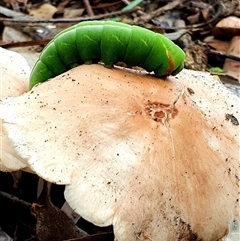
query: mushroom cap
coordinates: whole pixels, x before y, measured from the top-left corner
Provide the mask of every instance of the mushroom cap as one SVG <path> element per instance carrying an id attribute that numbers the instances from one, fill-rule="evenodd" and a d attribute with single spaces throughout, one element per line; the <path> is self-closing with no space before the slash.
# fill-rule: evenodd
<path id="1" fill-rule="evenodd" d="M 34 87 L 32 91 L 18 97 L 5 99 L 1 105 L 3 124 L 18 154 L 25 160 L 33 171 L 48 181 L 60 184 L 66 184 L 65 197 L 72 209 L 89 221 L 101 227 L 113 224 L 116 241 L 137 240 L 182 240 L 218 240 L 228 233 L 228 225 L 239 218 L 239 127 L 236 122 L 239 118 L 239 99 L 208 73 L 183 70 L 180 74 L 165 81 L 160 80 L 150 75 L 133 73 L 115 68 L 107 69 L 99 65 L 84 65 L 73 69 L 49 81 Z"/>
<path id="2" fill-rule="evenodd" d="M 10 97 L 17 96 L 22 94 L 28 90 L 30 71 L 31 71 L 29 66 L 25 58 L 19 54 L 17 53 L 0 47 L 0 57 L 1 55 L 0 64 L 1 75 L 0 84 L 0 98 L 1 100 L 6 97 Z"/>
<path id="3" fill-rule="evenodd" d="M 6 50 L 0 47 L 0 71 L 1 75 L 0 82 L 0 101 L 7 97 L 17 96 L 22 94 L 28 90 L 28 85 L 29 81 L 28 81 L 30 74 L 30 68 L 27 63 L 27 62 L 21 55 L 17 53 L 12 51 Z M 17 155 L 8 139 L 7 133 L 2 128 L 0 130 L 1 144 L 0 171 L 15 171 L 26 167 L 26 165 L 21 158 Z M 1 128 L 2 127 L 2 119 L 1 121 Z"/>

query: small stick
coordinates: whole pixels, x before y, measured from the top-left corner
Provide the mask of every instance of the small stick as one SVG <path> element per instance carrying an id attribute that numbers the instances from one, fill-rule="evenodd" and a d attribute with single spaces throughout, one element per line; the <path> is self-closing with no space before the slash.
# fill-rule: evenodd
<path id="1" fill-rule="evenodd" d="M 4 22 L 8 22 L 27 23 L 77 23 L 82 21 L 93 20 L 98 20 L 111 17 L 118 15 L 121 15 L 131 13 L 137 11 L 137 9 L 131 9 L 129 10 L 122 10 L 104 14 L 101 14 L 96 16 L 90 17 L 91 16 L 86 17 L 82 17 L 71 19 L 65 19 L 61 18 L 57 19 L 50 19 L 48 20 L 44 19 L 38 20 L 40 19 L 14 19 L 4 18 L 0 18 L 0 21 Z"/>
<path id="2" fill-rule="evenodd" d="M 22 13 L 14 11 L 15 10 L 11 10 L 7 8 L 0 6 L 0 13 L 3 15 L 14 18 L 30 18 L 30 17 Z"/>
<path id="3" fill-rule="evenodd" d="M 27 47 L 37 45 L 44 45 L 48 44 L 51 40 L 52 39 L 42 39 L 38 40 L 34 40 L 24 41 L 16 42 L 6 43 L 0 44 L 0 47 L 7 49 L 10 48 L 23 47 Z"/>
<path id="4" fill-rule="evenodd" d="M 220 57 L 227 58 L 237 61 L 240 61 L 240 57 L 233 55 L 223 52 L 210 49 L 209 49 L 206 51 L 210 54 L 212 54 Z"/>
<path id="5" fill-rule="evenodd" d="M 89 0 L 83 0 L 84 4 L 86 8 L 86 10 L 89 16 L 92 17 L 94 16 L 94 13 L 91 6 L 89 2 Z"/>
<path id="6" fill-rule="evenodd" d="M 6 201 L 10 202 L 14 204 L 16 204 L 20 207 L 21 206 L 25 208 L 29 208 L 30 210 L 31 204 L 13 195 L 11 195 L 5 192 L 1 191 L 0 192 L 0 200 L 8 200 Z"/>

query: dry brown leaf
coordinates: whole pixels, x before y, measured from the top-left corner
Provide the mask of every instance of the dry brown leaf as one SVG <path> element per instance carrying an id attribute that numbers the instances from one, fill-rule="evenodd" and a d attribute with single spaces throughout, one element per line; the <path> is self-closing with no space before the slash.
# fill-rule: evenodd
<path id="1" fill-rule="evenodd" d="M 37 19 L 51 19 L 56 12 L 57 12 L 57 8 L 52 5 L 48 3 L 46 3 L 41 5 L 37 8 L 33 9 L 32 8 L 29 12 L 30 15 Z"/>

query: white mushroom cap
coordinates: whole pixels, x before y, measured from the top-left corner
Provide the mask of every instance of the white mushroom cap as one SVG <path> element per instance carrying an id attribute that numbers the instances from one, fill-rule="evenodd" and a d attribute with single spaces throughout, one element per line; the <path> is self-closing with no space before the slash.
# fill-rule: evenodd
<path id="1" fill-rule="evenodd" d="M 0 57 L 1 55 L 0 64 L 0 75 L 1 73 L 0 84 L 0 98 L 1 100 L 6 97 L 10 97 L 17 96 L 22 94 L 28 90 L 30 72 L 30 68 L 25 58 L 19 54 L 17 53 L 0 47 Z"/>
<path id="2" fill-rule="evenodd" d="M 107 69 L 99 65 L 83 65 L 36 87 L 30 92 L 18 97 L 5 99 L 1 106 L 4 125 L 17 152 L 38 175 L 51 182 L 66 184 L 65 197 L 70 206 L 84 218 L 97 225 L 102 226 L 113 224 L 115 236 L 117 241 L 148 240 L 218 240 L 227 234 L 229 224 L 239 217 L 239 127 L 236 122 L 239 118 L 239 99 L 213 78 L 210 74 L 185 70 L 175 77 L 171 77 L 168 81 L 163 81 L 148 75 L 138 75 L 118 69 Z"/>
<path id="3" fill-rule="evenodd" d="M 21 55 L 17 53 L 12 51 L 6 50 L 0 47 L 0 57 L 1 55 L 0 62 L 0 101 L 7 97 L 17 96 L 22 94 L 28 90 L 28 79 L 30 75 L 30 68 L 27 63 L 27 62 Z M 0 171 L 15 171 L 26 167 L 26 165 L 21 158 L 17 155 L 8 139 L 7 133 L 1 128 L 0 127 L 1 146 L 0 169 Z M 2 128 L 2 119 L 1 121 L 1 126 Z"/>

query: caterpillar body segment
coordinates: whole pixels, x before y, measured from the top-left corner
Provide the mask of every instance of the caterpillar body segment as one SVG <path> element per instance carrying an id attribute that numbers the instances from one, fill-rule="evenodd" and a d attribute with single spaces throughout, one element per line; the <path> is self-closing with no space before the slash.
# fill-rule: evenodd
<path id="1" fill-rule="evenodd" d="M 185 54 L 182 49 L 177 46 L 173 42 L 162 35 L 140 27 L 112 21 L 85 21 L 65 29 L 55 36 L 43 50 L 31 73 L 30 80 L 30 89 L 39 82 L 43 82 L 60 74 L 80 64 L 90 64 L 102 61 L 106 67 L 110 68 L 116 63 L 120 61 L 132 66 L 138 66 L 144 68 L 149 72 L 153 71 L 157 77 L 164 77 L 170 75 L 174 75 L 183 70 Z"/>

